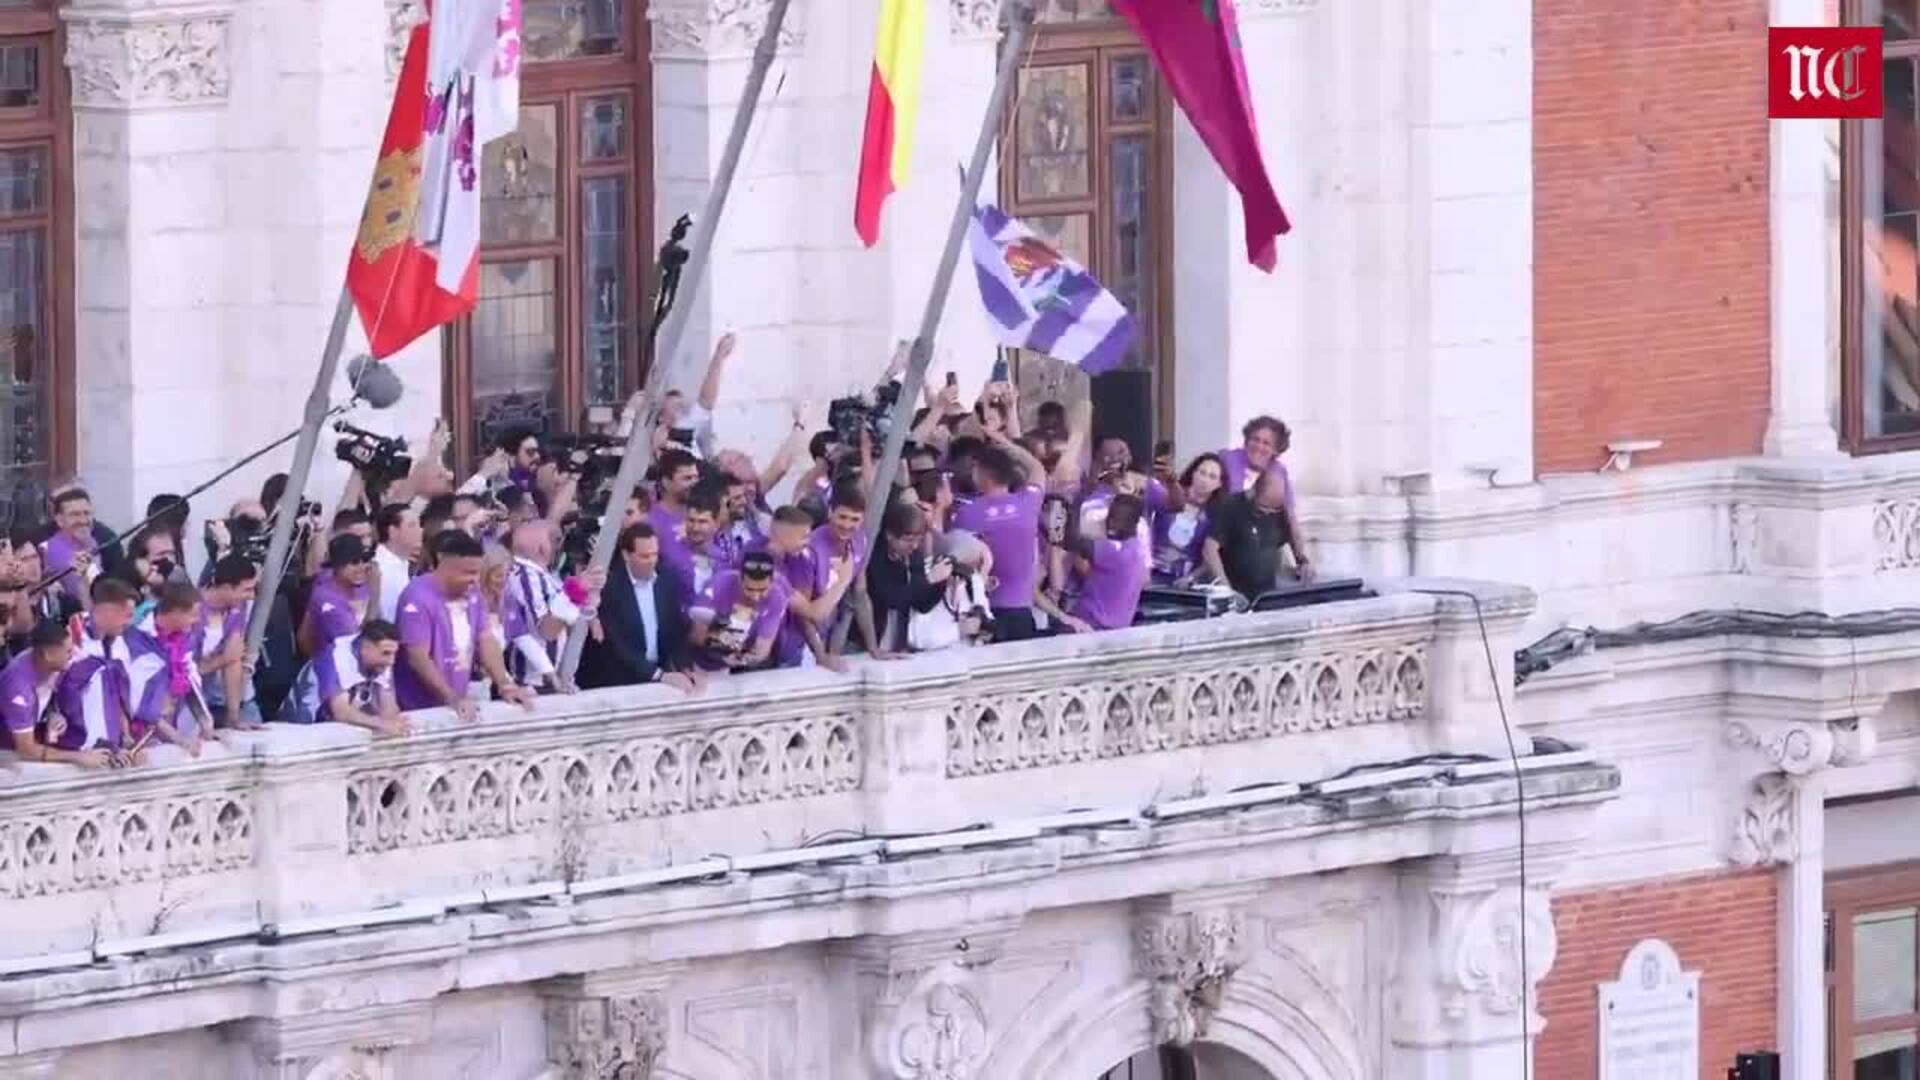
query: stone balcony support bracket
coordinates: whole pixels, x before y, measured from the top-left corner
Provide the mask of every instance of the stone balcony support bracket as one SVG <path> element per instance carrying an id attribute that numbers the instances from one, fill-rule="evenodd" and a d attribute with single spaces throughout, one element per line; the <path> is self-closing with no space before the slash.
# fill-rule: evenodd
<path id="1" fill-rule="evenodd" d="M 1729 851 L 1730 862 L 1743 867 L 1790 864 L 1801 855 L 1798 796 L 1807 779 L 1829 768 L 1862 764 L 1871 758 L 1877 741 L 1873 710 L 1862 709 L 1863 715 L 1832 721 L 1750 718 L 1730 721 L 1724 730 L 1728 746 L 1757 755 L 1765 767 L 1747 786 L 1740 800 Z"/>
<path id="2" fill-rule="evenodd" d="M 430 1030 L 431 1006 L 424 1001 L 397 1005 L 248 1020 L 228 1026 L 229 1037 L 249 1044 L 266 1075 L 278 1080 L 390 1080 L 397 1080 L 387 1059 L 390 1050 L 423 1042 Z"/>
<path id="3" fill-rule="evenodd" d="M 670 1022 L 666 993 L 684 965 L 659 965 L 641 969 L 558 979 L 545 985 L 548 1055 L 555 1080 L 599 1080 L 616 1077 L 626 1080 L 649 1080 L 667 1051 Z"/>
<path id="4" fill-rule="evenodd" d="M 66 7 L 61 14 L 67 25 L 66 63 L 71 71 L 75 109 L 135 110 L 164 107 L 218 105 L 227 101 L 231 80 L 231 7 L 221 4 L 135 5 L 99 1 Z"/>
<path id="5" fill-rule="evenodd" d="M 1236 972 L 1247 962 L 1249 941 L 1247 907 L 1253 897 L 1250 890 L 1215 894 L 1152 897 L 1135 904 L 1135 961 L 1138 974 L 1149 982 L 1148 1013 L 1157 1045 L 1186 1046 L 1206 1037 L 1213 1014 L 1217 1011 Z"/>

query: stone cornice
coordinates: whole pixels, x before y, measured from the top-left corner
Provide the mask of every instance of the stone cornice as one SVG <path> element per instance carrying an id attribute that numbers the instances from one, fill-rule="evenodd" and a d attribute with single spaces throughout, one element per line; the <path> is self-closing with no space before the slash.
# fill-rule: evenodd
<path id="1" fill-rule="evenodd" d="M 766 25 L 772 0 L 650 0 L 646 14 L 651 23 L 652 55 L 657 60 L 719 60 L 744 58 L 752 54 Z M 784 52 L 802 48 L 808 10 L 803 0 L 792 0 L 778 36 L 778 48 Z"/>
<path id="2" fill-rule="evenodd" d="M 75 109 L 131 109 L 218 104 L 225 102 L 230 88 L 230 8 L 223 6 L 171 6 L 139 7 L 84 5 L 65 8 L 60 14 L 67 25 L 66 63 L 71 71 Z"/>
<path id="3" fill-rule="evenodd" d="M 1327 857 L 1343 850 L 1367 865 L 1430 858 L 1444 850 L 1494 876 L 1508 865 L 1497 851 L 1477 859 L 1458 852 L 1476 838 L 1510 845 L 1514 787 L 1509 776 L 1421 789 L 1418 807 L 1369 793 L 1182 821 L 1159 829 L 1128 827 L 870 865 L 849 862 L 592 897 L 564 905 L 521 905 L 512 913 L 476 910 L 403 926 L 315 935 L 274 945 L 247 943 L 185 947 L 119 964 L 10 979 L 0 986 L 0 1011 L 20 1017 L 20 1046 L 53 1050 L 98 1027 L 75 1021 L 89 1008 L 122 1009 L 130 995 L 191 994 L 197 1007 L 180 1021 L 195 1026 L 255 1019 L 263 1008 L 289 1007 L 374 978 L 428 997 L 457 980 L 464 989 L 537 982 L 552 999 L 622 998 L 652 992 L 686 960 L 734 953 L 744 941 L 761 950 L 826 940 L 847 932 L 850 911 L 860 911 L 858 924 L 895 939 L 896 952 L 849 943 L 835 951 L 890 967 L 953 955 L 956 937 L 981 936 L 985 953 L 1010 930 L 1012 915 L 954 930 L 956 907 L 1013 912 L 1172 894 L 1172 903 L 1148 901 L 1146 909 L 1177 913 L 1229 908 L 1245 891 L 1181 891 L 1231 855 L 1245 884 L 1345 868 Z M 1619 774 L 1604 766 L 1529 777 L 1528 825 L 1542 851 L 1557 851 L 1584 833 L 1597 802 L 1613 797 Z M 341 1027 L 337 1017 L 328 1039 L 384 1042 L 378 1030 Z M 656 961 L 637 972 L 628 967 L 637 940 Z M 1329 845 L 1328 839 L 1358 830 L 1368 831 L 1365 845 Z M 269 977 L 280 992 L 263 996 L 257 985 Z M 42 1026 L 34 1017 L 58 1014 L 60 1023 Z M 406 1017 L 406 1002 L 381 1015 Z M 912 985 L 928 992 L 946 977 Z"/>

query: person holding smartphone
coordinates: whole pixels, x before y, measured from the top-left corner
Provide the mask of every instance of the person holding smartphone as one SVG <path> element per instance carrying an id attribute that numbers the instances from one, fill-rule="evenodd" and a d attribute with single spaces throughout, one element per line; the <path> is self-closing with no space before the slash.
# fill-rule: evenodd
<path id="1" fill-rule="evenodd" d="M 914 615 L 928 613 L 940 604 L 946 593 L 945 584 L 955 571 L 952 558 L 939 558 L 929 561 L 926 550 L 928 527 L 926 513 L 911 503 L 899 502 L 888 508 L 883 521 L 882 555 L 867 567 L 867 597 L 871 606 L 874 637 L 866 642 L 869 654 L 876 659 L 891 659 L 906 652 L 908 627 Z"/>

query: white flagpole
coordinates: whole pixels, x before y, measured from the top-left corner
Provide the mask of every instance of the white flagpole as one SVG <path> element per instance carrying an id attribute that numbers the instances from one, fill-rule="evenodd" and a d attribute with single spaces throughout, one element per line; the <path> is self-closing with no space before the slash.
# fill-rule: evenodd
<path id="1" fill-rule="evenodd" d="M 936 336 L 999 129 L 1005 106 L 1020 66 L 1033 17 L 1030 0 L 1009 0 L 1005 8 L 1009 26 L 990 99 L 950 224 L 949 234 L 928 297 L 917 335 L 912 344 L 906 374 L 895 406 L 888 436 L 877 463 L 872 485 L 867 493 L 869 545 L 867 560 L 872 560 L 882 538 L 884 514 L 889 506 L 908 432 L 922 394 Z M 842 648 L 852 620 L 843 620 L 832 629 L 834 650 Z M 856 603 L 866 602 L 864 587 L 855 598 Z"/>
<path id="2" fill-rule="evenodd" d="M 772 0 L 725 148 L 704 207 L 695 224 L 677 306 L 669 313 L 646 385 L 644 415 L 636 416 L 593 548 L 589 568 L 603 573 L 611 566 L 627 502 L 650 466 L 653 417 L 664 389 L 672 384 L 667 376 L 680 347 L 695 296 L 701 288 L 717 230 L 765 82 L 774 59 L 790 0 Z M 563 683 L 573 682 L 585 643 L 587 620 L 578 620 L 568 634 L 559 668 Z"/>
<path id="3" fill-rule="evenodd" d="M 250 614 L 245 643 L 246 655 L 257 659 L 289 554 L 293 532 L 306 489 L 323 423 L 328 415 L 332 385 L 354 308 L 351 292 L 343 285 L 323 349 L 320 367 L 306 403 L 303 424 L 298 437 L 286 487 L 276 507 L 274 527 L 265 564 L 261 568 L 256 598 Z"/>

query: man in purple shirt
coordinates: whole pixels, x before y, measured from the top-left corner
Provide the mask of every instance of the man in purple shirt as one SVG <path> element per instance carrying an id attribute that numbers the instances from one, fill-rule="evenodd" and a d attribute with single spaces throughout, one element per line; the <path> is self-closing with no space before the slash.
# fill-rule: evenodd
<path id="1" fill-rule="evenodd" d="M 813 531 L 808 542 L 819 566 L 827 569 L 830 575 L 844 573 L 856 594 L 864 590 L 864 574 L 871 547 L 871 539 L 864 527 L 867 510 L 867 501 L 858 481 L 848 481 L 836 485 L 829 495 L 827 521 Z M 821 633 L 830 640 L 838 637 L 836 624 L 844 617 L 845 604 L 839 596 L 832 606 L 817 605 L 814 617 Z M 865 640 L 874 640 L 871 609 L 864 603 L 851 605 Z M 844 664 L 835 656 L 822 657 L 822 665 L 836 671 L 844 671 Z"/>
<path id="2" fill-rule="evenodd" d="M 689 498 L 700 476 L 699 459 L 685 450 L 671 449 L 662 453 L 656 461 L 656 475 L 658 479 L 659 497 L 647 515 L 659 536 L 666 537 L 674 534 L 686 512 Z"/>
<path id="3" fill-rule="evenodd" d="M 669 531 L 660 531 L 662 560 L 667 563 L 678 577 L 685 592 L 681 598 L 682 604 L 692 604 L 718 571 L 732 569 L 715 543 L 722 511 L 722 497 L 718 490 L 702 486 L 689 496 L 677 527 Z"/>
<path id="4" fill-rule="evenodd" d="M 517 684 L 506 671 L 501 643 L 490 633 L 487 606 L 478 588 L 484 553 L 480 541 L 459 530 L 447 530 L 434 538 L 434 570 L 415 578 L 400 597 L 398 626 L 403 656 L 394 673 L 395 690 L 400 709 L 408 710 L 447 706 L 464 722 L 478 719 L 478 706 L 467 694 L 476 660 L 502 698 L 532 709 L 535 697 L 531 691 Z"/>
<path id="5" fill-rule="evenodd" d="M 701 666 L 711 671 L 740 671 L 764 667 L 770 659 L 782 620 L 786 617 L 788 597 L 786 586 L 775 578 L 773 557 L 765 551 L 744 555 L 740 570 L 721 572 L 690 609 L 690 640 Z"/>
<path id="6" fill-rule="evenodd" d="M 93 531 L 94 523 L 90 496 L 85 490 L 74 488 L 56 493 L 50 501 L 56 531 L 45 543 L 44 565 L 48 574 L 73 570 L 61 579 L 61 586 L 76 602 L 86 600 L 92 578 L 100 568 Z"/>
<path id="7" fill-rule="evenodd" d="M 984 446 L 973 455 L 972 468 L 976 495 L 956 505 L 949 527 L 978 535 L 991 552 L 994 576 L 988 595 L 993 611 L 996 641 L 1021 641 L 1036 636 L 1033 608 L 1039 575 L 1039 522 L 1044 493 L 1038 485 L 1024 482 L 1014 457 L 1003 445 Z"/>
<path id="8" fill-rule="evenodd" d="M 369 613 L 370 597 L 369 581 L 372 575 L 374 550 L 360 538 L 349 533 L 334 536 L 328 545 L 326 560 L 327 571 L 317 578 L 312 589 L 298 641 L 302 654 L 314 657 L 329 648 L 334 640 L 354 635 Z"/>
<path id="9" fill-rule="evenodd" d="M 398 627 L 377 617 L 364 623 L 353 637 L 337 639 L 329 649 L 313 659 L 301 673 L 281 715 L 282 721 L 300 723 L 335 722 L 368 728 L 378 738 L 403 736 L 410 732 L 410 725 L 401 712 L 393 691 L 393 674 L 400 647 Z"/>
<path id="10" fill-rule="evenodd" d="M 23 761 L 70 763 L 86 768 L 100 768 L 116 763 L 116 751 L 104 748 L 72 749 L 42 738 L 51 726 L 60 725 L 55 712 L 55 691 L 74 654 L 73 646 L 67 629 L 55 621 L 38 622 L 29 633 L 28 650 L 13 658 L 0 673 L 0 738 L 7 739 L 5 744 Z"/>
<path id="11" fill-rule="evenodd" d="M 184 748 L 192 758 L 200 755 L 205 738 L 213 736 L 211 714 L 201 694 L 200 678 L 194 660 L 194 631 L 200 620 L 200 590 L 185 582 L 169 582 L 162 586 L 153 611 L 130 636 L 140 641 L 135 656 L 128 666 L 130 697 L 135 718 L 156 731 L 160 739 Z"/>
<path id="12" fill-rule="evenodd" d="M 1105 535 L 1081 539 L 1075 562 L 1081 586 L 1069 613 L 1064 613 L 1061 622 L 1075 633 L 1131 627 L 1142 591 L 1148 579 L 1147 542 L 1138 529 L 1144 517 L 1145 504 L 1138 496 L 1123 494 L 1113 497 L 1104 521 Z"/>
<path id="13" fill-rule="evenodd" d="M 823 630 L 852 583 L 852 557 L 833 554 L 832 545 L 813 545 L 814 525 L 806 511 L 796 506 L 784 506 L 775 512 L 764 551 L 771 559 L 787 595 L 786 616 L 780 628 L 774 656 L 780 667 L 803 667 L 808 656 L 828 670 L 844 670 L 844 664 L 831 654 Z"/>

